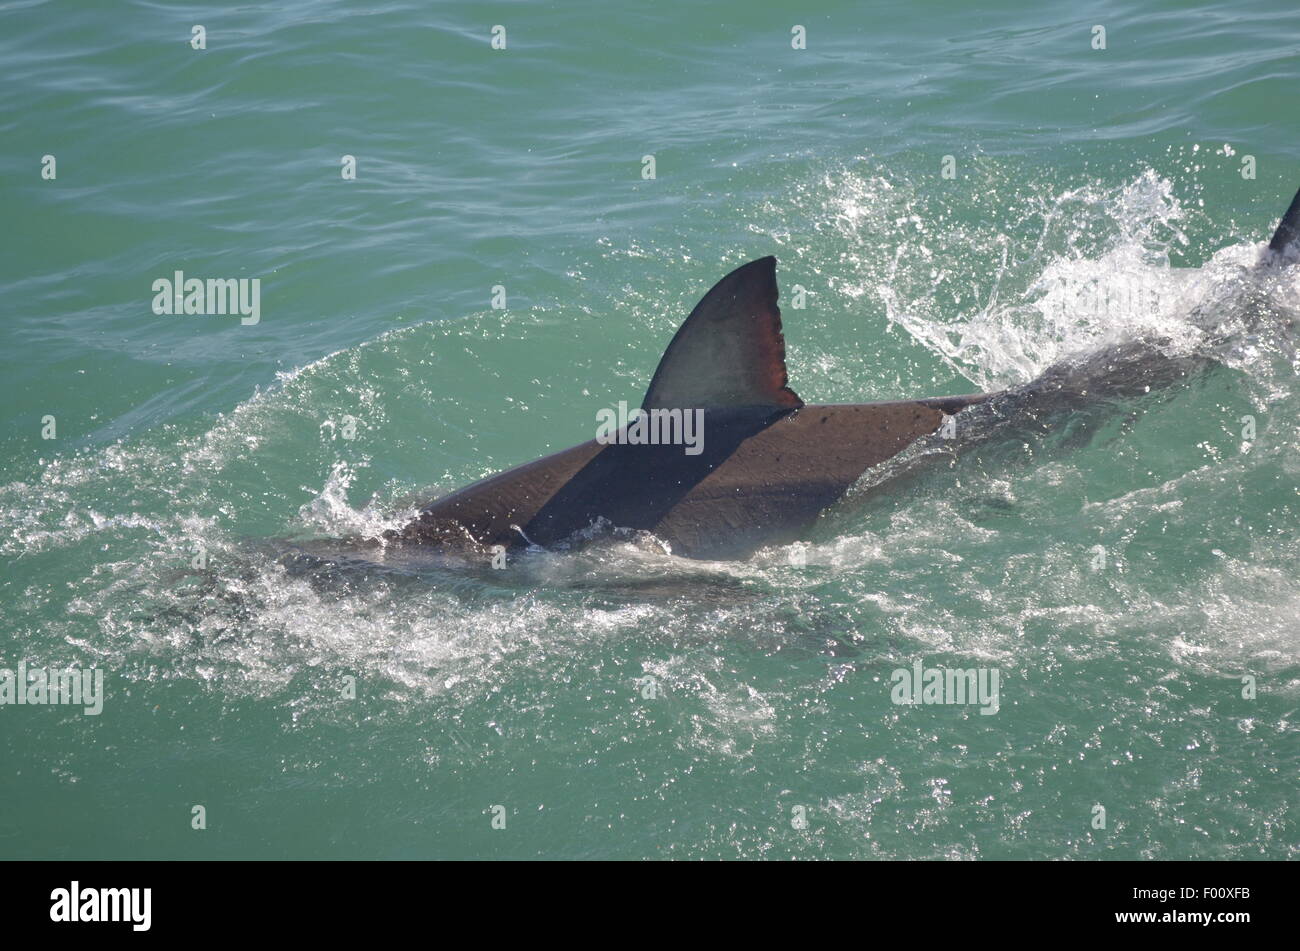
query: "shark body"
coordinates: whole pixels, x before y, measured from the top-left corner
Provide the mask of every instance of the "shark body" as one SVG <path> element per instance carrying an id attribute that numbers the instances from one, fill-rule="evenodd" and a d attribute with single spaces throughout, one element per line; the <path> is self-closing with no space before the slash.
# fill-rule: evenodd
<path id="1" fill-rule="evenodd" d="M 621 430 L 614 441 L 592 440 L 502 472 L 422 506 L 413 522 L 374 541 L 390 550 L 553 546 L 598 523 L 652 533 L 676 554 L 694 558 L 733 559 L 747 557 L 762 546 L 792 542 L 869 470 L 940 430 L 950 418 L 983 404 L 986 415 L 1009 417 L 1050 403 L 1063 407 L 1087 395 L 1136 393 L 1180 379 L 1198 368 L 1200 360 L 1171 358 L 1139 341 L 1097 354 L 1082 364 L 1054 367 L 1033 383 L 1000 392 L 861 404 L 807 404 L 788 386 L 774 256 L 743 264 L 721 280 L 701 299 L 670 343 L 651 382 L 641 409 L 701 413 L 703 442 L 695 455 L 679 444 L 636 444 Z M 1296 194 L 1259 265 L 1276 266 L 1295 258 L 1300 237 L 1300 193 Z"/>

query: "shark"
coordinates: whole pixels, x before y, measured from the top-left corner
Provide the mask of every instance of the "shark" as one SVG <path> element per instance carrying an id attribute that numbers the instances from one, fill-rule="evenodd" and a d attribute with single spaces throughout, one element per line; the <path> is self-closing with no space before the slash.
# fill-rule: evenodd
<path id="1" fill-rule="evenodd" d="M 559 548 L 597 525 L 650 534 L 673 554 L 695 559 L 740 560 L 762 548 L 799 541 L 820 516 L 868 473 L 917 444 L 958 426 L 967 414 L 983 413 L 972 430 L 987 431 L 991 423 L 1043 412 L 1045 407 L 1069 409 L 1089 399 L 1140 394 L 1187 377 L 1210 361 L 1204 356 L 1171 356 L 1154 340 L 1135 340 L 1107 348 L 1083 360 L 1061 362 L 1029 383 L 994 392 L 848 404 L 806 403 L 791 387 L 787 371 L 775 256 L 750 261 L 721 278 L 698 302 L 667 345 L 639 409 L 589 441 L 503 471 L 422 505 L 410 523 L 365 541 L 392 553 L 461 550 L 502 553 L 521 548 Z M 1295 262 L 1300 245 L 1300 192 L 1296 194 L 1256 267 L 1272 268 Z"/>

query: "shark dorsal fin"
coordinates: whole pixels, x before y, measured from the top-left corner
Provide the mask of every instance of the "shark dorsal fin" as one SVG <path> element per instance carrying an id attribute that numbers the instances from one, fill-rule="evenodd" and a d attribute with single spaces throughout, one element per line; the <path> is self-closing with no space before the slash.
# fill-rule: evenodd
<path id="1" fill-rule="evenodd" d="M 1269 246 L 1269 250 L 1281 255 L 1285 254 L 1290 246 L 1300 244 L 1300 190 L 1294 197 L 1271 239 Z"/>
<path id="2" fill-rule="evenodd" d="M 742 407 L 769 407 L 774 410 L 799 408 L 804 403 L 788 386 L 775 271 L 776 257 L 768 256 L 743 265 L 720 280 L 693 309 L 668 346 L 655 373 L 643 403 L 643 409 Z"/>

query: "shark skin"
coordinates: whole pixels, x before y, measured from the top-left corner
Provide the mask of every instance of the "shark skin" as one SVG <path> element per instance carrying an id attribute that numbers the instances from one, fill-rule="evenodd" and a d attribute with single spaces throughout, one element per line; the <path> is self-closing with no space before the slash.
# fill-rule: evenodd
<path id="1" fill-rule="evenodd" d="M 679 556 L 713 559 L 744 559 L 763 546 L 791 543 L 868 471 L 939 430 L 947 419 L 981 403 L 996 417 L 1032 416 L 1048 407 L 1067 410 L 1085 398 L 1132 395 L 1185 378 L 1207 361 L 1169 358 L 1149 342 L 1136 341 L 1096 354 L 1082 363 L 1054 366 L 1032 383 L 995 393 L 860 404 L 805 404 L 788 385 L 773 256 L 737 267 L 706 294 L 675 335 L 652 379 L 643 410 L 701 411 L 702 450 L 692 456 L 679 444 L 628 444 L 626 426 L 613 442 L 593 440 L 504 471 L 425 505 L 410 524 L 369 541 L 391 551 L 534 546 L 553 547 L 598 523 L 652 533 Z M 1297 193 L 1261 260 L 1261 269 L 1293 262 L 1300 247 L 1300 197 Z"/>
<path id="2" fill-rule="evenodd" d="M 698 457 L 686 456 L 679 445 L 603 445 L 593 440 L 488 478 L 426 506 L 411 524 L 387 537 L 398 544 L 450 544 L 467 539 L 484 546 L 534 544 L 549 547 L 603 519 L 617 527 L 648 531 L 667 544 L 673 553 L 697 558 L 742 559 L 762 546 L 796 541 L 824 509 L 836 502 L 865 471 L 897 454 L 919 438 L 939 430 L 946 416 L 989 398 L 984 394 L 942 399 L 860 404 L 813 404 L 767 416 L 724 416 L 716 421 L 705 411 L 705 451 Z"/>

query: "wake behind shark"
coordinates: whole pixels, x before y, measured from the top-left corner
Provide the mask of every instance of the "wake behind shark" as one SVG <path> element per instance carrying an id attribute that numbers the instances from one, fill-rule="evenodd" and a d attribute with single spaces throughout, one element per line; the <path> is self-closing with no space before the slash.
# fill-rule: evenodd
<path id="1" fill-rule="evenodd" d="M 699 302 L 668 345 L 642 403 L 643 415 L 596 439 L 496 474 L 426 505 L 407 526 L 367 541 L 391 553 L 464 549 L 500 551 L 526 546 L 555 547 L 597 524 L 651 533 L 679 556 L 714 559 L 743 559 L 762 547 L 796 541 L 826 508 L 835 503 L 867 472 L 941 430 L 976 405 L 994 418 L 1006 419 L 1051 405 L 1068 408 L 1091 397 L 1139 394 L 1185 377 L 1207 363 L 1202 357 L 1172 358 L 1145 340 L 1106 349 L 1085 361 L 1057 364 L 1029 384 L 992 393 L 859 404 L 806 404 L 788 384 L 774 256 L 742 265 L 718 282 Z M 1296 194 L 1257 267 L 1275 267 L 1296 257 L 1300 236 L 1300 193 Z M 647 425 L 671 434 L 687 420 L 696 421 L 702 436 L 688 452 L 679 440 L 648 439 Z"/>

